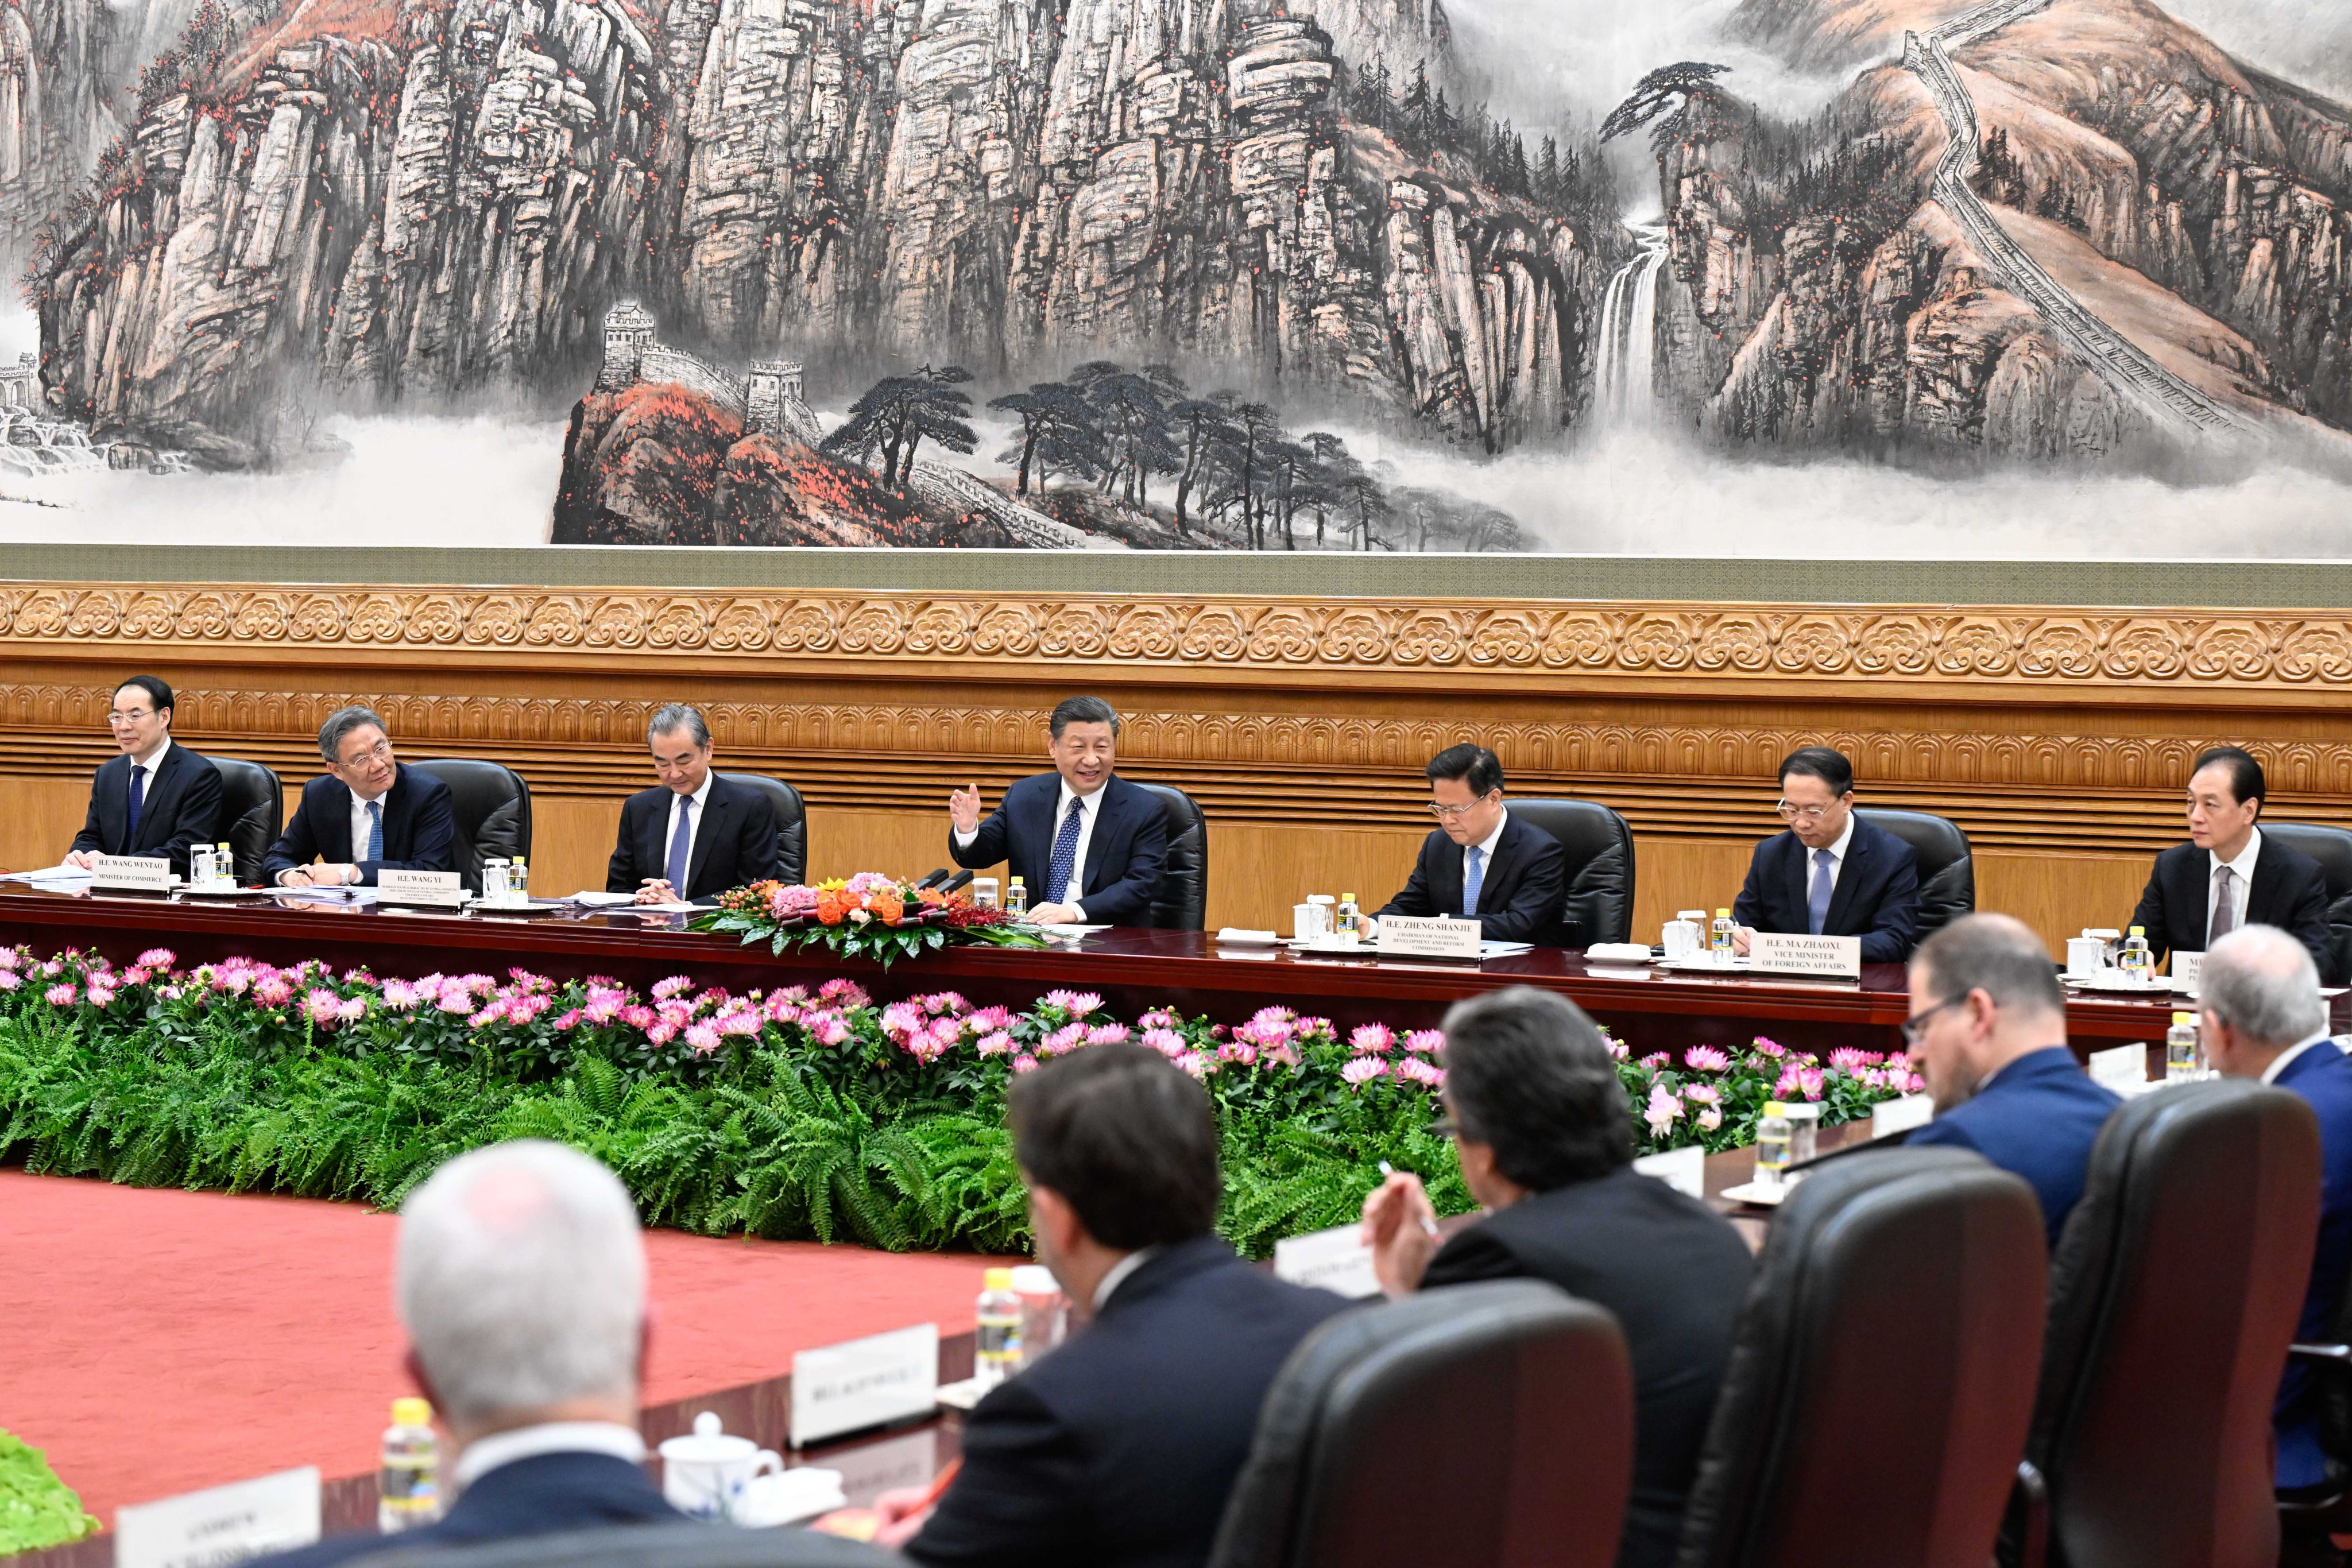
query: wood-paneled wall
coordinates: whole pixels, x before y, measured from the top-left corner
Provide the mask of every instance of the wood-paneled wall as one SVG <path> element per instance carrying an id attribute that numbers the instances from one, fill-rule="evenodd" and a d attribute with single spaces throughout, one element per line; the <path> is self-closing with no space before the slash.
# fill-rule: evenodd
<path id="1" fill-rule="evenodd" d="M 1942 811 L 1974 839 L 1980 906 L 2015 912 L 2051 938 L 2127 915 L 2155 850 L 2181 837 L 2179 795 L 2194 752 L 2221 740 L 2250 744 L 2271 770 L 2273 817 L 2352 823 L 2352 628 L 2339 613 L 1332 601 L 763 591 L 629 591 L 0 583 L 0 862 L 50 863 L 81 819 L 89 770 L 111 750 L 102 720 L 112 680 L 152 670 L 180 689 L 176 732 L 195 747 L 268 762 L 295 785 L 317 770 L 314 727 L 337 705 L 363 699 L 386 713 L 404 756 L 488 756 L 521 770 L 533 785 L 538 886 L 600 886 L 622 796 L 648 783 L 642 724 L 662 701 L 693 700 L 710 716 L 725 767 L 775 772 L 810 799 L 813 873 L 926 870 L 944 860 L 945 793 L 969 779 L 991 793 L 1043 764 L 1044 711 L 1071 690 L 1097 691 L 1125 713 L 1121 770 L 1192 790 L 1211 819 L 1212 923 L 1273 925 L 1309 890 L 1383 897 L 1401 883 L 1426 830 L 1420 765 L 1444 744 L 1478 737 L 1502 753 L 1515 792 L 1582 795 L 1615 805 L 1637 830 L 1640 927 L 1731 899 L 1754 840 L 1775 829 L 1773 766 L 1793 746 L 1822 740 L 1855 758 L 1865 802 Z"/>

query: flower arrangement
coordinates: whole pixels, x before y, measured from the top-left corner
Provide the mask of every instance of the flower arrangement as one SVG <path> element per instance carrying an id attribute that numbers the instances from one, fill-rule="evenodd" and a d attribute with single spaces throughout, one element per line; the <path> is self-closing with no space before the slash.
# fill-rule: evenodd
<path id="1" fill-rule="evenodd" d="M 954 944 L 984 944 L 1003 946 L 1041 947 L 1045 940 L 1017 917 L 999 909 L 975 906 L 968 899 L 870 872 L 812 884 L 787 884 L 769 880 L 721 894 L 716 910 L 691 922 L 694 928 L 739 935 L 743 946 L 767 941 L 775 955 L 793 946 L 824 946 L 845 956 L 871 958 L 886 967 L 897 959 Z"/>

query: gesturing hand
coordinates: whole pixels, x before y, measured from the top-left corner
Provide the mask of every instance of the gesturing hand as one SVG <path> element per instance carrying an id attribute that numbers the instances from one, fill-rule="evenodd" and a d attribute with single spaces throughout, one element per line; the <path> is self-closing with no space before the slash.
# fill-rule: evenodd
<path id="1" fill-rule="evenodd" d="M 1416 1289 L 1438 1245 L 1434 1211 L 1419 1177 L 1410 1172 L 1395 1172 L 1367 1197 L 1362 1211 L 1362 1238 L 1372 1255 L 1375 1276 L 1386 1295 L 1403 1296 Z"/>
<path id="2" fill-rule="evenodd" d="M 977 831 L 981 818 L 981 796 L 975 785 L 968 785 L 950 793 L 950 807 L 954 831 L 960 833 L 970 833 Z"/>

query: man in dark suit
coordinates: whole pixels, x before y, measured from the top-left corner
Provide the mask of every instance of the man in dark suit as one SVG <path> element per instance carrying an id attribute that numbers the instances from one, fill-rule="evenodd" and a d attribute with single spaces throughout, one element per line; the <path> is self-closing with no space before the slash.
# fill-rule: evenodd
<path id="1" fill-rule="evenodd" d="M 2263 770 L 2253 756 L 2238 747 L 2219 747 L 2201 754 L 2194 764 L 2189 788 L 2187 817 L 2192 841 L 2161 852 L 2130 924 L 2143 928 L 2152 952 L 2204 951 L 2210 942 L 2244 925 L 2263 924 L 2285 929 L 2307 948 L 2323 976 L 2333 977 L 2325 873 L 2317 862 L 2283 842 L 2264 838 L 2257 823 L 2266 793 Z"/>
<path id="2" fill-rule="evenodd" d="M 456 871 L 455 820 L 451 790 L 436 778 L 396 764 L 383 720 L 369 707 L 349 706 L 331 715 L 321 727 L 318 742 L 330 775 L 307 783 L 296 812 L 264 860 L 264 880 L 282 887 L 373 885 L 383 869 L 446 872 Z"/>
<path id="3" fill-rule="evenodd" d="M 693 706 L 671 703 L 657 710 L 648 724 L 647 743 L 660 784 L 628 798 L 622 810 L 616 846 L 608 866 L 607 892 L 634 894 L 638 904 L 681 902 L 714 903 L 719 894 L 779 875 L 779 827 L 771 800 L 757 790 L 730 784 L 711 771 L 712 744 L 704 717 Z"/>
<path id="4" fill-rule="evenodd" d="M 2328 1035 L 2327 1008 L 2311 954 L 2294 936 L 2271 925 L 2243 925 L 2213 943 L 2200 974 L 2200 1037 L 2212 1068 L 2224 1076 L 2256 1080 L 2296 1093 L 2310 1104 L 2318 1121 L 2323 1155 L 2320 1222 L 2305 1301 L 2294 1338 L 2305 1343 L 2335 1341 L 2352 1263 L 2352 1060 Z M 2276 1485 L 2284 1493 L 2333 1485 L 2321 1443 L 2322 1394 L 2307 1360 L 2289 1359 L 2273 1409 Z"/>
<path id="5" fill-rule="evenodd" d="M 1903 1033 L 1935 1103 L 1936 1118 L 1904 1140 L 1911 1146 L 1947 1145 L 1970 1149 L 2025 1179 L 2036 1192 L 2053 1249 L 2084 1186 L 2092 1147 L 2119 1097 L 2086 1077 L 2066 1045 L 2065 1000 L 2054 967 L 2039 936 L 2008 915 L 1979 914 L 1963 917 L 1930 936 L 1912 958 L 1909 970 L 1910 1013 Z"/>
<path id="6" fill-rule="evenodd" d="M 1701 1203 L 1633 1170 L 1632 1123 L 1606 1040 L 1572 1001 L 1528 988 L 1514 988 L 1457 1003 L 1444 1018 L 1444 1094 L 1463 1178 L 1486 1215 L 1439 1246 L 1433 1234 L 1434 1212 L 1418 1177 L 1397 1173 L 1366 1200 L 1363 1222 L 1377 1276 L 1390 1295 L 1496 1278 L 1541 1278 L 1608 1309 L 1622 1327 L 1632 1356 L 1636 1408 L 1633 1491 L 1617 1561 L 1621 1568 L 1664 1568 L 1674 1561 L 1683 1514 L 1754 1267 L 1748 1249 L 1727 1221 Z"/>
<path id="7" fill-rule="evenodd" d="M 1901 962 L 1916 943 L 1918 880 L 1914 852 L 1902 840 L 1853 817 L 1853 774 L 1847 758 L 1828 747 L 1807 747 L 1791 753 L 1780 765 L 1779 813 L 1790 828 L 1759 844 L 1732 914 L 1739 927 L 1735 950 L 1745 955 L 1754 932 L 1859 936 L 1864 963 Z"/>
<path id="8" fill-rule="evenodd" d="M 1337 1295 L 1288 1284 L 1242 1260 L 1213 1230 L 1221 1195 L 1216 1128 L 1207 1092 L 1153 1050 L 1108 1043 L 1057 1059 L 1014 1081 L 1008 1109 L 1038 1251 L 1086 1322 L 1070 1341 L 984 1396 L 963 1427 L 961 1471 L 930 1513 L 920 1513 L 921 1492 L 887 1493 L 877 1504 L 891 1521 L 881 1539 L 922 1564 L 1028 1568 L 1197 1568 L 1206 1562 L 1230 1492 L 1249 1453 L 1261 1402 L 1287 1355 L 1314 1327 L 1349 1305 Z"/>
<path id="9" fill-rule="evenodd" d="M 1168 835 L 1159 798 L 1118 778 L 1113 768 L 1120 718 L 1107 702 L 1094 696 L 1073 696 L 1057 705 L 1050 717 L 1048 754 L 1056 771 L 1024 779 L 1009 788 L 995 811 L 982 821 L 980 791 L 971 784 L 950 795 L 950 855 L 961 867 L 978 868 L 1006 862 L 1011 874 L 1022 877 L 1031 900 L 1028 917 L 1040 924 L 1148 925 L 1166 855 Z"/>
<path id="10" fill-rule="evenodd" d="M 1432 795 L 1430 809 L 1440 823 L 1425 839 L 1408 884 L 1377 913 L 1381 915 L 1445 916 L 1478 921 L 1485 939 L 1558 945 L 1565 874 L 1564 851 L 1550 835 L 1509 813 L 1504 802 L 1505 774 L 1495 752 L 1466 742 L 1441 751 L 1425 768 Z"/>
<path id="11" fill-rule="evenodd" d="M 121 754 L 100 766 L 94 779 L 86 821 L 62 863 L 88 869 L 100 854 L 164 856 L 182 878 L 190 875 L 190 852 L 194 845 L 214 843 L 222 793 L 221 777 L 207 759 L 173 741 L 170 732 L 174 705 L 172 688 L 158 677 L 142 674 L 124 681 L 113 693 L 108 721 Z"/>
<path id="12" fill-rule="evenodd" d="M 634 1205 L 619 1181 L 592 1157 L 556 1144 L 532 1140 L 493 1145 L 448 1161 L 403 1203 L 395 1267 L 398 1310 L 410 1342 L 407 1369 L 437 1407 L 455 1461 L 441 1481 L 462 1490 L 439 1522 L 389 1535 L 339 1536 L 266 1561 L 269 1568 L 321 1568 L 384 1552 L 462 1545 L 561 1531 L 682 1520 L 645 1473 L 636 1412 L 646 1331 L 645 1251 Z"/>

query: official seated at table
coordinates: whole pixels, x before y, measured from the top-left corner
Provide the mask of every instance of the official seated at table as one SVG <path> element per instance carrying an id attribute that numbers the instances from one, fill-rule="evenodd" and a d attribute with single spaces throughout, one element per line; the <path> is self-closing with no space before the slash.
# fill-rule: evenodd
<path id="1" fill-rule="evenodd" d="M 779 875 L 779 826 L 770 799 L 756 790 L 730 783 L 711 771 L 713 747 L 705 718 L 694 706 L 673 703 L 657 709 L 647 726 L 647 745 L 659 784 L 630 797 L 623 805 L 615 849 L 608 864 L 607 892 L 635 894 L 636 903 L 710 902 L 730 890 Z"/>
<path id="2" fill-rule="evenodd" d="M 1855 817 L 1853 766 L 1843 755 L 1827 747 L 1806 747 L 1792 753 L 1780 764 L 1779 813 L 1789 828 L 1757 845 L 1746 881 L 1733 905 L 1737 952 L 1745 955 L 1755 932 L 1860 936 L 1863 963 L 1901 962 L 1916 945 L 1917 878 L 1915 853 L 1904 841 Z"/>
<path id="3" fill-rule="evenodd" d="M 2211 1067 L 2224 1076 L 2255 1079 L 2301 1095 L 2316 1113 L 2322 1145 L 2322 1208 L 2312 1270 L 2294 1339 L 2307 1343 L 2336 1341 L 2352 1262 L 2352 1059 L 2328 1036 L 2327 1008 L 2311 955 L 2293 936 L 2273 926 L 2243 925 L 2213 943 L 2200 972 L 2200 1034 Z M 2321 1442 L 2323 1393 L 2308 1362 L 2289 1359 L 2273 1409 L 2276 1486 L 2284 1493 L 2334 1485 Z"/>
<path id="4" fill-rule="evenodd" d="M 1914 955 L 1908 971 L 1910 1012 L 1902 1030 L 1915 1067 L 1925 1078 L 1936 1109 L 1935 1119 L 1903 1140 L 1911 1146 L 1948 1145 L 1971 1149 L 2028 1181 L 2036 1193 L 2053 1248 L 2084 1188 L 2092 1146 L 2119 1097 L 2086 1076 L 2066 1045 L 2065 997 L 2042 941 L 2020 921 L 2003 915 L 1978 914 L 1963 917 L 1929 937 Z"/>
<path id="5" fill-rule="evenodd" d="M 383 719 L 372 709 L 355 706 L 338 710 L 321 727 L 318 742 L 330 773 L 305 785 L 298 809 L 263 862 L 266 881 L 284 886 L 373 885 L 383 869 L 452 873 L 456 868 L 454 808 L 449 787 L 429 775 L 397 764 Z"/>
<path id="6" fill-rule="evenodd" d="M 1286 1359 L 1313 1327 L 1350 1305 L 1334 1293 L 1291 1285 L 1241 1260 L 1214 1229 L 1221 1197 L 1218 1134 L 1206 1091 L 1155 1051 L 1137 1044 L 1092 1045 L 1013 1080 L 1007 1111 L 1038 1253 L 1085 1322 L 1068 1342 L 982 1398 L 963 1426 L 961 1469 L 932 1511 L 920 1513 L 921 1491 L 885 1494 L 877 1504 L 891 1521 L 881 1539 L 922 1564 L 1189 1568 L 1206 1563 L 1231 1490 L 1251 1448 L 1260 1405 Z"/>
<path id="7" fill-rule="evenodd" d="M 982 821 L 979 789 L 970 785 L 950 794 L 950 856 L 960 867 L 979 868 L 1006 862 L 1009 874 L 1022 876 L 1030 899 L 1029 918 L 1042 924 L 1147 925 L 1166 856 L 1167 836 L 1164 810 L 1157 797 L 1119 779 L 1113 768 L 1120 718 L 1108 703 L 1094 696 L 1073 696 L 1057 705 L 1050 716 L 1048 754 L 1055 771 L 1023 779 L 1008 789 L 995 810 Z"/>
<path id="8" fill-rule="evenodd" d="M 190 852 L 196 844 L 215 842 L 222 790 L 220 777 L 208 759 L 173 740 L 170 730 L 175 706 L 172 687 L 159 677 L 142 674 L 124 680 L 112 695 L 108 722 L 121 754 L 101 765 L 94 777 L 85 825 L 75 838 L 62 863 L 87 869 L 101 855 L 162 856 L 184 878 L 190 874 Z"/>
<path id="9" fill-rule="evenodd" d="M 1433 1233 L 1434 1213 L 1419 1177 L 1398 1172 L 1365 1201 L 1364 1229 L 1381 1286 L 1392 1296 L 1474 1281 L 1524 1277 L 1546 1280 L 1610 1310 L 1623 1329 L 1633 1361 L 1636 1407 L 1633 1487 L 1617 1561 L 1621 1568 L 1664 1568 L 1674 1561 L 1684 1512 L 1754 1266 L 1748 1248 L 1729 1223 L 1702 1203 L 1633 1169 L 1632 1128 L 1615 1064 L 1601 1032 L 1572 1001 L 1528 988 L 1515 988 L 1458 1002 L 1444 1018 L 1444 1095 L 1463 1179 L 1486 1214 L 1439 1246 Z"/>
<path id="10" fill-rule="evenodd" d="M 646 1322 L 646 1260 L 635 1206 L 617 1178 L 586 1154 L 535 1139 L 495 1145 L 456 1157 L 438 1170 L 402 1205 L 395 1268 L 397 1308 L 409 1342 L 406 1365 L 446 1430 L 457 1498 L 442 1520 L 388 1539 L 373 1532 L 340 1536 L 261 1562 L 268 1568 L 320 1568 L 389 1550 L 446 1548 L 546 1533 L 683 1521 L 646 1473 L 637 1416 Z"/>
<path id="11" fill-rule="evenodd" d="M 1557 945 L 1565 879 L 1565 852 L 1552 836 L 1510 814 L 1505 800 L 1505 776 L 1498 757 L 1487 748 L 1466 742 L 1443 750 L 1425 766 L 1432 796 L 1430 810 L 1440 824 L 1425 839 L 1407 885 L 1377 912 L 1378 915 L 1443 916 L 1476 921 L 1486 940 Z"/>
<path id="12" fill-rule="evenodd" d="M 2187 817 L 2191 841 L 2160 852 L 2130 924 L 2143 927 L 2152 952 L 2204 951 L 2210 943 L 2242 925 L 2260 923 L 2283 928 L 2303 944 L 2323 969 L 2331 963 L 2325 873 L 2315 861 L 2281 841 L 2266 840 L 2258 826 L 2266 789 L 2259 760 L 2239 747 L 2210 748 L 2197 758 L 2189 782 Z"/>

